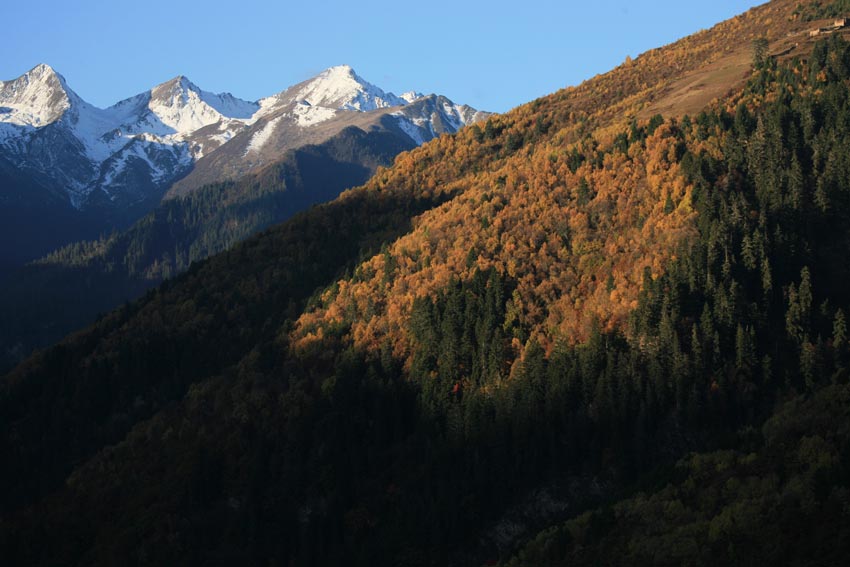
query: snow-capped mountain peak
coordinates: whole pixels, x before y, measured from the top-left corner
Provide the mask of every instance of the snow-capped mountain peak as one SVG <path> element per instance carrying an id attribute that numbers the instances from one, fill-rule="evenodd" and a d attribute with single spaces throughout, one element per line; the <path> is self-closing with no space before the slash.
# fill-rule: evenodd
<path id="1" fill-rule="evenodd" d="M 176 133 L 187 134 L 209 125 L 217 123 L 224 119 L 235 119 L 246 120 L 252 117 L 260 107 L 258 103 L 241 100 L 228 93 L 218 94 L 203 91 L 184 76 L 180 75 L 153 88 L 150 95 L 149 109 L 166 125 L 174 129 Z"/>
<path id="2" fill-rule="evenodd" d="M 400 95 L 400 98 L 407 102 L 407 103 L 411 103 L 425 96 L 424 94 L 416 91 L 408 91 Z"/>
<path id="3" fill-rule="evenodd" d="M 49 65 L 44 63 L 40 63 L 34 67 L 22 76 L 24 78 L 31 82 L 37 83 L 42 82 L 42 83 L 54 81 L 58 81 L 64 85 L 64 78 L 60 75 Z"/>
<path id="4" fill-rule="evenodd" d="M 170 101 L 173 105 L 175 102 L 185 104 L 188 102 L 188 96 L 190 92 L 199 93 L 200 89 L 186 77 L 183 75 L 179 75 L 152 88 L 151 90 L 151 99 L 161 101 L 165 103 Z"/>
<path id="5" fill-rule="evenodd" d="M 407 101 L 391 93 L 387 93 L 358 76 L 352 67 L 345 65 L 339 65 L 327 69 L 314 78 L 294 87 L 291 98 L 297 101 L 306 101 L 312 106 L 317 106 L 345 110 L 367 111 L 394 106 L 404 105 Z"/>
<path id="6" fill-rule="evenodd" d="M 48 65 L 39 64 L 23 75 L 11 81 L 0 81 L 0 121 L 20 126 L 41 127 L 49 124 L 59 119 L 71 105 L 70 92 L 63 78 Z"/>
<path id="7" fill-rule="evenodd" d="M 81 209 L 109 202 L 119 209 L 150 198 L 181 178 L 198 170 L 199 159 L 205 163 L 196 177 L 212 183 L 226 170 L 232 176 L 278 159 L 283 150 L 308 143 L 320 143 L 339 128 L 370 124 L 409 138 L 401 144 L 421 144 L 445 132 L 451 132 L 480 117 L 475 110 L 412 91 L 397 97 L 362 79 L 349 65 L 332 66 L 313 78 L 257 102 L 244 101 L 228 93 L 205 92 L 183 74 L 104 109 L 88 104 L 71 90 L 62 76 L 44 63 L 13 80 L 0 83 L 0 156 L 21 168 L 36 171 L 55 185 L 57 193 L 66 193 L 71 206 Z M 374 111 L 373 118 L 358 115 Z"/>

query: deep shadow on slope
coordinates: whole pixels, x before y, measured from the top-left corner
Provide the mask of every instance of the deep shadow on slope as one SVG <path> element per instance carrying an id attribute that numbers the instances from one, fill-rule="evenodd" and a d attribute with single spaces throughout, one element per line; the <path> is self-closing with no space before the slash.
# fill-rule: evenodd
<path id="1" fill-rule="evenodd" d="M 351 126 L 320 146 L 309 146 L 288 152 L 282 160 L 259 173 L 237 181 L 208 186 L 183 199 L 167 201 L 126 230 L 100 241 L 78 243 L 56 251 L 39 263 L 27 266 L 10 275 L 0 294 L 0 371 L 7 370 L 34 349 L 51 344 L 69 332 L 92 322 L 96 316 L 137 297 L 163 280 L 185 271 L 192 263 L 228 248 L 251 235 L 315 204 L 330 201 L 347 188 L 363 184 L 379 166 L 389 165 L 397 154 L 412 147 L 412 142 L 395 133 L 383 131 L 365 132 Z"/>
<path id="2" fill-rule="evenodd" d="M 359 258 L 409 229 L 412 217 L 439 203 L 444 196 L 431 199 L 379 191 L 361 191 L 330 204 L 319 206 L 218 256 L 194 265 L 184 276 L 166 282 L 139 301 L 112 312 L 93 325 L 25 362 L 4 379 L 0 391 L 0 417 L 2 421 L 1 460 L 5 463 L 0 478 L 3 487 L 2 508 L 6 510 L 28 503 L 59 487 L 74 466 L 94 452 L 123 438 L 133 425 L 181 398 L 191 384 L 216 374 L 240 360 L 254 345 L 274 339 L 283 322 L 299 313 L 308 297 L 353 266 Z"/>
<path id="3" fill-rule="evenodd" d="M 846 521 L 848 496 L 850 492 L 850 389 L 846 384 L 827 387 L 810 397 L 798 397 L 782 405 L 762 427 L 739 431 L 736 450 L 692 454 L 648 479 L 633 497 L 610 503 L 541 532 L 505 564 L 511 567 L 625 565 L 834 565 L 845 563 L 850 548 L 850 530 Z"/>
<path id="4" fill-rule="evenodd" d="M 102 226 L 91 216 L 72 209 L 65 196 L 59 195 L 49 189 L 50 184 L 39 180 L 37 174 L 22 171 L 4 158 L 0 157 L 0 239 L 3 247 L 0 256 L 0 283 L 3 273 L 34 259 L 71 240 L 96 237 Z"/>

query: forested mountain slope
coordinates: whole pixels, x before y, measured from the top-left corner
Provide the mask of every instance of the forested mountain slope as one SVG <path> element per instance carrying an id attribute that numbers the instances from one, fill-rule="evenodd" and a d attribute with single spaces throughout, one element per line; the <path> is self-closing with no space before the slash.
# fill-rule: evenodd
<path id="1" fill-rule="evenodd" d="M 690 455 L 653 479 L 633 497 L 587 512 L 565 523 L 542 532 L 505 565 L 516 566 L 634 565 L 639 564 L 666 565 L 697 564 L 840 565 L 846 560 L 848 533 L 846 511 L 850 481 L 848 442 L 850 438 L 850 391 L 846 384 L 825 387 L 810 398 L 785 402 L 760 429 L 748 428 L 740 431 L 736 449 Z"/>
<path id="2" fill-rule="evenodd" d="M 94 321 L 95 317 L 139 296 L 165 279 L 183 273 L 192 263 L 229 248 L 249 236 L 315 204 L 331 200 L 348 188 L 365 182 L 378 167 L 390 164 L 397 154 L 415 146 L 408 138 L 386 129 L 367 132 L 351 126 L 321 144 L 288 151 L 282 159 L 261 171 L 238 180 L 209 185 L 178 199 L 169 199 L 126 230 L 93 240 L 68 245 L 25 267 L 12 271 L 6 281 L 0 284 L 0 369 L 8 369 L 36 348 L 52 344 L 71 331 Z"/>
<path id="3" fill-rule="evenodd" d="M 43 63 L 11 81 L 0 81 L 0 372 L 5 372 L 37 348 L 48 345 L 162 281 L 187 269 L 190 263 L 217 252 L 316 203 L 334 199 L 342 190 L 365 183 L 378 166 L 388 166 L 397 154 L 491 115 L 439 95 L 409 92 L 399 97 L 367 82 L 348 66 L 340 65 L 255 103 L 205 91 L 181 75 L 102 110 L 88 103 L 72 91 L 63 77 Z"/>
<path id="4" fill-rule="evenodd" d="M 648 556 L 630 537 L 653 529 L 676 538 L 675 526 L 695 525 L 683 545 L 654 555 L 660 561 L 695 563 L 700 558 L 752 564 L 769 537 L 797 537 L 802 563 L 846 555 L 846 539 L 832 539 L 829 548 L 790 520 L 766 536 L 729 517 L 802 512 L 843 526 L 847 520 L 846 412 L 830 401 L 845 395 L 850 348 L 847 332 L 850 216 L 850 46 L 837 33 L 817 43 L 802 39 L 797 57 L 770 57 L 775 44 L 812 26 L 795 2 L 778 1 L 628 63 L 612 72 L 403 154 L 368 183 L 193 267 L 190 271 L 25 362 L 3 379 L 0 401 L 2 477 L 0 548 L 4 557 L 26 564 L 134 564 L 477 565 L 512 557 L 523 540 L 554 524 L 514 559 L 529 565 L 606 558 L 606 541 L 641 561 Z M 634 117 L 684 77 L 761 37 L 746 75 L 731 82 L 729 93 L 692 116 Z M 732 495 L 763 491 L 732 509 L 711 491 L 721 480 L 706 472 L 706 493 L 686 482 L 712 460 L 728 464 L 731 480 L 760 465 L 789 498 L 771 501 L 760 486 L 723 485 Z M 633 513 L 635 486 L 661 504 L 676 490 L 706 500 L 678 518 L 673 508 L 646 520 Z M 714 451 L 676 468 L 668 467 L 692 451 Z M 617 496 L 622 503 L 568 520 Z M 793 453 L 822 467 L 788 462 Z M 714 531 L 698 523 L 710 516 Z"/>
<path id="5" fill-rule="evenodd" d="M 54 193 L 50 183 L 40 179 L 31 172 L 22 172 L 12 163 L 0 156 L 0 184 L 4 189 L 0 199 L 0 239 L 8 244 L 0 254 L 0 279 L 27 261 L 40 256 L 66 243 L 69 236 L 74 239 L 89 239 L 98 236 L 99 224 L 86 216 L 68 211 L 63 199 Z M 39 217 L 57 230 L 45 231 L 43 226 L 30 221 L 35 217 Z"/>
<path id="6" fill-rule="evenodd" d="M 379 166 L 389 165 L 397 154 L 491 115 L 435 94 L 406 93 L 400 98 L 367 82 L 346 65 L 329 68 L 313 78 L 254 103 L 203 91 L 182 75 L 107 109 L 94 108 L 72 92 L 62 77 L 44 64 L 13 81 L 0 83 L 0 100 L 9 112 L 0 112 L 0 208 L 2 245 L 0 249 L 0 372 L 4 372 L 38 348 L 52 344 L 72 330 L 91 323 L 97 315 L 135 298 L 164 279 L 182 273 L 188 266 L 316 203 L 332 200 L 343 190 L 364 183 Z"/>

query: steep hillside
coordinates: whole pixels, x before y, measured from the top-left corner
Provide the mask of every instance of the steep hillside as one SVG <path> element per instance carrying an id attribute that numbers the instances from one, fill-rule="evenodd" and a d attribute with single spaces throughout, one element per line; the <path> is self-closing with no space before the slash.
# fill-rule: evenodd
<path id="1" fill-rule="evenodd" d="M 86 188 L 83 211 L 70 210 L 65 192 L 45 177 L 43 190 L 35 183 L 43 177 L 34 169 L 21 171 L 21 160 L 38 161 L 38 155 L 24 148 L 4 190 L 7 244 L 0 247 L 0 265 L 8 282 L 0 281 L 0 371 L 6 371 L 35 349 L 53 343 L 69 332 L 93 321 L 96 315 L 135 298 L 164 279 L 182 273 L 193 262 L 226 249 L 237 242 L 312 205 L 334 199 L 342 190 L 365 183 L 378 167 L 390 165 L 395 155 L 490 115 L 438 96 L 409 93 L 404 99 L 385 92 L 361 79 L 349 66 L 339 66 L 255 104 L 204 91 L 182 76 L 103 111 L 88 107 L 73 94 L 52 70 L 61 104 L 49 116 L 58 121 L 72 101 L 87 112 L 101 113 L 103 129 L 119 118 L 125 122 L 112 133 L 91 142 L 105 156 L 119 145 L 112 137 L 138 141 L 152 132 L 193 158 L 168 174 L 157 187 L 185 176 L 169 189 L 165 202 L 130 227 L 103 237 L 107 228 L 124 225 L 85 205 L 103 193 L 110 208 L 119 206 L 111 190 L 146 191 L 145 177 L 124 178 L 133 163 L 115 155 L 103 161 L 99 186 Z M 47 106 L 18 95 L 24 118 Z M 124 221 L 152 208 L 148 199 L 122 211 Z M 49 255 L 19 270 L 11 269 L 34 257 L 33 252 Z M 75 130 L 59 120 L 57 127 L 73 139 Z M 45 133 L 30 124 L 32 140 L 41 140 Z M 52 171 L 60 175 L 68 164 L 56 164 Z M 11 136 L 6 142 L 16 147 L 20 141 Z M 161 190 L 151 191 L 155 201 L 163 195 Z M 54 220 L 49 232 L 42 223 Z M 76 236 L 84 240 L 66 244 Z"/>
<path id="2" fill-rule="evenodd" d="M 139 296 L 165 279 L 183 273 L 192 263 L 229 248 L 247 237 L 315 204 L 332 200 L 346 189 L 363 183 L 381 166 L 390 164 L 397 154 L 414 146 L 409 139 L 390 130 L 373 130 L 370 134 L 352 126 L 317 146 L 306 146 L 287 152 L 284 159 L 238 181 L 209 185 L 183 198 L 168 200 L 128 229 L 94 241 L 86 241 L 66 246 L 27 266 L 10 272 L 5 282 L 0 282 L 0 370 L 10 368 L 33 350 L 55 342 L 71 331 L 94 321 L 95 317 Z"/>
<path id="3" fill-rule="evenodd" d="M 3 242 L 15 244 L 0 247 L 0 281 L 7 272 L 34 258 L 41 256 L 66 243 L 68 238 L 77 239 L 97 238 L 100 225 L 96 220 L 69 211 L 63 196 L 55 194 L 49 181 L 41 179 L 32 172 L 21 172 L 16 166 L 0 156 L 0 187 L 4 188 L 0 197 L 0 238 Z M 45 231 L 44 226 L 31 222 L 36 216 L 57 230 Z"/>
<path id="4" fill-rule="evenodd" d="M 846 524 L 843 414 L 824 400 L 843 395 L 850 359 L 847 329 L 850 222 L 850 44 L 831 32 L 795 57 L 771 56 L 773 46 L 811 25 L 795 15 L 796 2 L 776 1 L 688 39 L 637 58 L 608 74 L 403 154 L 364 185 L 212 258 L 29 360 L 3 379 L 0 395 L 0 503 L 0 552 L 21 564 L 87 564 L 478 565 L 512 557 L 522 542 L 548 526 L 557 526 L 516 558 L 520 562 L 606 559 L 605 541 L 640 561 L 648 556 L 623 531 L 644 529 L 633 515 L 633 489 L 662 481 L 705 500 L 698 513 L 679 515 L 669 505 L 653 526 L 667 534 L 690 517 L 694 542 L 710 541 L 703 558 L 751 563 L 759 542 L 749 528 L 764 514 L 804 513 Z M 728 74 L 729 92 L 693 116 L 636 116 L 701 68 L 711 74 L 724 55 L 753 49 L 746 77 Z M 729 479 L 747 475 L 750 466 L 764 466 L 788 498 L 753 497 L 726 511 L 729 499 L 749 492 Z M 793 538 L 825 559 L 846 555 L 846 540 L 822 541 L 798 530 L 799 520 L 781 523 L 772 536 Z M 721 480 L 699 463 L 671 478 L 667 468 L 692 451 L 709 451 L 732 471 Z M 817 473 L 786 461 L 791 452 L 826 463 Z M 659 561 L 697 556 L 692 547 L 658 554 Z M 620 505 L 568 521 L 616 496 Z M 788 415 L 802 415 L 798 431 L 779 426 Z M 838 430 L 809 420 L 824 409 Z M 692 474 L 706 480 L 706 493 L 681 478 Z M 707 534 L 698 522 L 709 514 L 720 519 Z M 722 482 L 727 494 L 715 498 L 710 489 Z M 793 403 L 761 427 L 783 402 Z M 657 504 L 671 495 L 652 490 Z"/>
<path id="5" fill-rule="evenodd" d="M 827 387 L 811 398 L 788 401 L 760 428 L 740 431 L 739 449 L 691 455 L 652 479 L 654 486 L 643 488 L 634 497 L 590 511 L 568 522 L 542 532 L 505 565 L 515 567 L 605 565 L 759 564 L 770 565 L 840 565 L 846 560 L 848 533 L 846 512 L 850 480 L 848 449 L 850 445 L 850 391 L 846 385 Z"/>
<path id="6" fill-rule="evenodd" d="M 680 168 L 687 126 L 674 119 L 687 107 L 670 106 L 667 101 L 681 96 L 682 83 L 713 82 L 712 92 L 727 93 L 726 109 L 736 112 L 735 88 L 741 88 L 752 67 L 754 38 L 767 38 L 766 54 L 783 50 L 790 35 L 800 39 L 799 54 L 808 55 L 814 42 L 805 32 L 813 24 L 796 22 L 789 15 L 789 2 L 775 2 L 660 50 L 653 50 L 603 76 L 531 103 L 470 132 L 472 137 L 443 140 L 449 164 L 467 159 L 475 165 L 459 167 L 453 182 L 464 186 L 463 196 L 418 218 L 415 230 L 390 246 L 386 253 L 363 264 L 361 275 L 328 291 L 323 306 L 301 317 L 292 339 L 303 347 L 327 334 L 322 327 L 350 326 L 349 336 L 357 347 L 374 352 L 388 337 L 396 356 L 409 359 L 411 348 L 406 326 L 415 298 L 444 288 L 452 278 L 469 279 L 475 271 L 493 268 L 517 281 L 511 308 L 516 321 L 549 351 L 558 340 L 583 341 L 596 323 L 606 330 L 621 329 L 635 305 L 647 267 L 656 278 L 685 238 L 695 235 L 693 195 Z M 716 68 L 730 57 L 740 58 L 743 54 L 746 64 L 716 78 Z M 656 108 L 673 111 L 673 116 L 651 115 L 639 120 L 634 117 Z M 515 347 L 519 352 L 529 336 L 521 334 Z M 388 265 L 392 271 L 392 285 L 386 285 Z"/>

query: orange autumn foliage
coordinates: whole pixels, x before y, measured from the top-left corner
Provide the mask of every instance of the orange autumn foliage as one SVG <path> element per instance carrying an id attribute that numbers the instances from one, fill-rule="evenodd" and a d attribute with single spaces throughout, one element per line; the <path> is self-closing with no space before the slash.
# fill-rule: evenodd
<path id="1" fill-rule="evenodd" d="M 764 36 L 775 40 L 801 24 L 785 17 L 797 2 L 778 0 L 671 45 L 648 52 L 605 74 L 490 119 L 486 125 L 470 127 L 399 156 L 392 168 L 381 169 L 367 185 L 354 191 L 393 191 L 418 196 L 443 196 L 447 201 L 416 218 L 410 231 L 382 252 L 364 260 L 352 275 L 326 290 L 317 306 L 300 317 L 290 337 L 295 348 L 307 348 L 322 341 L 342 339 L 370 353 L 390 344 L 394 356 L 408 360 L 412 350 L 407 323 L 415 297 L 434 296 L 454 279 L 468 280 L 476 270 L 494 269 L 517 285 L 507 307 L 508 315 L 522 324 L 547 351 L 557 341 L 582 342 L 596 321 L 605 329 L 626 329 L 627 317 L 636 304 L 646 267 L 655 277 L 662 273 L 681 242 L 695 233 L 690 187 L 686 185 L 677 161 L 683 139 L 675 118 L 669 118 L 645 139 L 617 149 L 618 140 L 639 113 L 664 94 L 678 77 L 700 69 L 736 50 L 749 50 L 753 39 Z M 723 151 L 716 135 L 691 148 L 718 155 Z"/>

